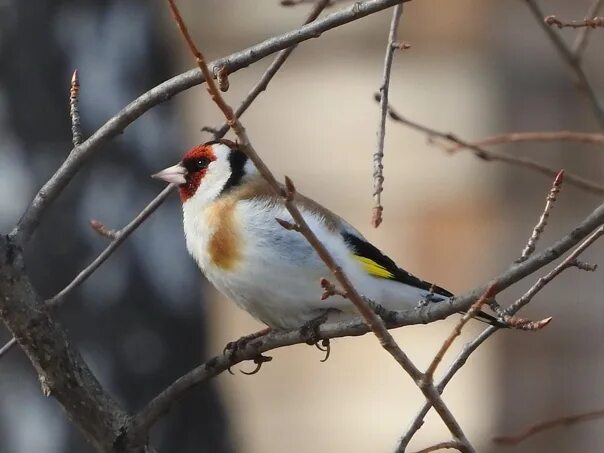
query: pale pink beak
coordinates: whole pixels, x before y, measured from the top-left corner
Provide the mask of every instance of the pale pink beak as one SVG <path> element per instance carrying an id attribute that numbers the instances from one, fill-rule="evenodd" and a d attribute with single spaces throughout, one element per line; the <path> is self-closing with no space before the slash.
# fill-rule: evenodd
<path id="1" fill-rule="evenodd" d="M 164 180 L 164 181 L 178 185 L 186 184 L 186 180 L 187 170 L 183 167 L 181 163 L 175 165 L 167 168 L 155 174 L 151 175 L 152 178 Z"/>

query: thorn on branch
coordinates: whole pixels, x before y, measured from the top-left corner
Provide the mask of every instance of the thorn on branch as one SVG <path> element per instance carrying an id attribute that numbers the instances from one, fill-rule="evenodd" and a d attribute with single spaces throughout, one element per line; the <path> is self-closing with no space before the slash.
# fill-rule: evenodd
<path id="1" fill-rule="evenodd" d="M 90 219 L 90 225 L 93 229 L 95 231 L 100 235 L 109 239 L 114 240 L 118 238 L 120 234 L 119 230 L 110 229 L 101 222 L 95 219 Z"/>
<path id="2" fill-rule="evenodd" d="M 79 101 L 79 92 L 80 86 L 77 68 L 73 73 L 71 80 L 69 101 L 70 109 L 71 126 L 72 136 L 72 142 L 75 148 L 82 143 L 82 134 L 81 130 L 79 109 L 78 105 Z"/>
<path id="3" fill-rule="evenodd" d="M 289 201 L 293 200 L 294 197 L 296 192 L 296 189 L 292 180 L 287 176 L 285 176 L 285 180 L 286 196 L 287 200 Z"/>
<path id="4" fill-rule="evenodd" d="M 547 224 L 547 220 L 561 189 L 564 178 L 564 170 L 560 170 L 557 175 L 546 198 L 546 204 L 538 222 L 534 228 L 525 248 L 523 250 L 521 256 L 517 261 L 518 263 L 527 260 L 530 255 L 535 251 L 536 245 Z"/>

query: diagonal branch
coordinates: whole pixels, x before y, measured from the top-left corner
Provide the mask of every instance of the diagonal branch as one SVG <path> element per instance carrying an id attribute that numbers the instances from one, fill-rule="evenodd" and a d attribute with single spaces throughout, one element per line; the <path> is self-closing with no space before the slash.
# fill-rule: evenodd
<path id="1" fill-rule="evenodd" d="M 397 32 L 399 24 L 403 11 L 403 3 L 395 6 L 393 10 L 388 39 L 385 56 L 383 72 L 383 79 L 379 90 L 380 96 L 380 112 L 377 135 L 377 145 L 376 150 L 373 156 L 373 163 L 374 205 L 372 217 L 372 225 L 376 228 L 381 224 L 382 220 L 383 207 L 381 203 L 381 194 L 383 191 L 383 165 L 385 134 L 390 79 L 394 53 L 396 48 Z"/>
<path id="2" fill-rule="evenodd" d="M 552 168 L 530 159 L 519 157 L 510 156 L 506 154 L 485 149 L 470 142 L 464 140 L 451 133 L 442 132 L 420 124 L 410 120 L 397 113 L 389 104 L 388 109 L 389 116 L 392 120 L 425 134 L 431 139 L 437 138 L 458 145 L 460 149 L 467 149 L 473 151 L 475 156 L 485 161 L 500 161 L 511 165 L 530 169 L 553 178 L 557 176 L 558 170 Z M 576 175 L 566 172 L 565 175 L 565 181 L 569 184 L 573 185 L 587 192 L 599 195 L 604 195 L 604 186 L 598 184 Z M 375 97 L 376 101 L 379 100 L 379 94 L 376 93 Z"/>
<path id="3" fill-rule="evenodd" d="M 601 104 L 581 65 L 579 57 L 576 57 L 560 37 L 557 32 L 550 27 L 544 20 L 544 13 L 537 4 L 536 0 L 525 0 L 525 1 L 531 12 L 554 46 L 562 59 L 574 74 L 577 82 L 577 85 L 588 101 L 595 116 L 601 128 L 604 129 L 604 108 Z"/>
<path id="4" fill-rule="evenodd" d="M 579 423 L 600 419 L 604 417 L 604 410 L 597 410 L 569 416 L 566 416 L 553 419 L 538 423 L 525 429 L 525 430 L 519 433 L 511 435 L 498 436 L 492 439 L 497 444 L 510 446 L 515 445 L 538 433 L 548 430 L 560 427 L 567 427 Z"/>
<path id="5" fill-rule="evenodd" d="M 604 234 L 604 225 L 601 225 L 578 246 L 572 253 L 553 269 L 544 276 L 539 279 L 524 295 L 512 304 L 505 312 L 509 315 L 513 315 L 530 302 L 535 296 L 540 291 L 550 282 L 565 270 L 570 268 L 576 265 L 578 257 L 599 238 Z M 487 328 L 470 343 L 466 344 L 462 351 L 451 365 L 437 386 L 438 391 L 442 393 L 455 374 L 462 368 L 471 354 L 485 341 L 499 329 L 493 325 Z M 431 406 L 427 401 L 417 414 L 408 428 L 407 431 L 400 441 L 397 449 L 397 453 L 404 453 L 411 439 L 423 424 L 423 420 L 429 411 Z M 549 252 L 544 251 L 541 255 Z"/>
<path id="6" fill-rule="evenodd" d="M 599 147 L 604 148 L 604 134 L 567 131 L 537 131 L 533 132 L 516 132 L 494 135 L 471 143 L 480 147 L 510 143 L 533 142 L 556 142 L 561 141 L 570 142 L 591 144 Z M 465 147 L 464 145 L 456 144 L 446 149 L 451 152 L 454 152 Z"/>
<path id="7" fill-rule="evenodd" d="M 240 118 L 262 91 L 265 91 L 268 85 L 272 79 L 293 52 L 297 46 L 297 44 L 280 51 L 270 65 L 263 74 L 259 80 L 242 101 L 235 111 L 235 117 Z M 318 0 L 304 22 L 304 24 L 308 24 L 316 20 L 320 14 L 329 4 L 331 0 Z M 216 139 L 221 138 L 227 133 L 230 128 L 226 120 L 219 129 L 204 128 L 202 129 L 213 133 Z"/>
<path id="8" fill-rule="evenodd" d="M 83 165 L 87 161 L 107 142 L 122 132 L 130 124 L 151 108 L 170 99 L 174 95 L 205 81 L 197 68 L 174 77 L 153 88 L 133 101 L 108 121 L 77 148 L 72 149 L 66 160 L 57 171 L 43 186 L 37 193 L 16 227 L 11 233 L 11 237 L 19 243 L 26 243 L 34 233 L 46 211 Z M 319 37 L 324 32 L 383 10 L 400 2 L 400 0 L 364 0 L 356 3 L 299 28 L 268 39 L 260 43 L 210 63 L 210 66 L 218 68 L 225 66 L 227 73 L 231 74 L 269 55 L 306 40 Z"/>

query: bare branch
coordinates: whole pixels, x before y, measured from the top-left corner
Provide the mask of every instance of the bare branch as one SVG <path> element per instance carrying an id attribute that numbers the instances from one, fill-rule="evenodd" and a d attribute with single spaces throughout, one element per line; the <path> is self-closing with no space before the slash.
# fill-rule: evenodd
<path id="1" fill-rule="evenodd" d="M 527 168 L 554 178 L 558 175 L 558 170 L 552 168 L 526 158 L 510 156 L 503 153 L 488 150 L 467 141 L 461 139 L 451 133 L 440 132 L 436 130 L 412 121 L 402 116 L 389 105 L 388 110 L 389 117 L 393 120 L 425 134 L 431 139 L 439 139 L 459 145 L 459 149 L 467 149 L 473 151 L 475 156 L 485 161 L 498 161 L 523 168 Z M 604 195 L 604 186 L 600 185 L 576 175 L 566 172 L 565 177 L 566 182 L 588 192 L 600 195 Z M 379 99 L 379 94 L 375 93 L 375 98 L 377 102 Z M 448 149 L 444 145 L 443 149 Z"/>
<path id="2" fill-rule="evenodd" d="M 151 108 L 170 99 L 174 95 L 205 81 L 199 70 L 195 68 L 172 78 L 153 88 L 133 101 L 108 121 L 78 147 L 71 150 L 70 154 L 57 171 L 38 192 L 10 236 L 19 243 L 25 243 L 31 238 L 47 209 L 58 196 L 85 162 L 98 152 L 101 146 L 120 133 L 130 124 Z M 339 10 L 302 27 L 268 39 L 258 44 L 210 63 L 210 67 L 225 67 L 228 73 L 231 74 L 271 54 L 306 40 L 319 37 L 324 32 L 383 10 L 396 4 L 401 0 L 365 0 Z"/>
<path id="3" fill-rule="evenodd" d="M 459 442 L 453 441 L 448 441 L 446 442 L 442 442 L 420 450 L 419 450 L 414 453 L 427 453 L 441 450 L 450 449 L 455 449 L 461 452 L 463 447 Z"/>
<path id="4" fill-rule="evenodd" d="M 555 142 L 559 141 L 592 144 L 604 148 L 604 134 L 567 131 L 541 131 L 537 132 L 516 132 L 496 135 L 485 138 L 478 141 L 473 141 L 472 144 L 479 147 L 502 144 L 528 142 Z M 465 147 L 464 145 L 456 144 L 446 149 L 452 153 Z"/>
<path id="5" fill-rule="evenodd" d="M 551 15 L 544 18 L 545 23 L 550 26 L 556 26 L 560 29 L 563 28 L 593 28 L 604 27 L 604 18 L 599 17 L 587 18 L 580 21 L 565 21 L 558 19 L 555 15 Z"/>
<path id="6" fill-rule="evenodd" d="M 377 145 L 376 150 L 373 156 L 373 165 L 374 205 L 372 217 L 372 225 L 376 228 L 381 224 L 382 220 L 383 207 L 381 203 L 381 194 L 383 191 L 383 165 L 385 134 L 389 88 L 391 71 L 397 38 L 397 32 L 399 24 L 403 11 L 403 3 L 395 6 L 393 10 L 386 50 L 383 71 L 383 76 L 382 83 L 379 90 L 380 96 L 380 112 L 377 135 Z"/>
<path id="7" fill-rule="evenodd" d="M 0 347 L 0 358 L 1 358 L 8 352 L 9 352 L 16 343 L 16 339 L 14 337 L 6 343 L 1 349 Z"/>
<path id="8" fill-rule="evenodd" d="M 447 339 L 443 343 L 425 372 L 423 378 L 431 382 L 433 379 L 434 373 L 437 367 L 443 359 L 446 352 L 451 346 L 456 338 L 460 335 L 462 329 L 468 321 L 481 311 L 482 307 L 491 299 L 494 298 L 497 293 L 495 285 L 491 284 L 484 293 L 471 307 L 462 317 L 456 325 Z"/>
<path id="9" fill-rule="evenodd" d="M 548 283 L 566 269 L 573 267 L 573 263 L 577 261 L 578 256 L 582 253 L 600 237 L 604 234 L 604 226 L 601 226 L 590 235 L 564 260 L 545 276 L 541 278 L 524 295 L 511 305 L 505 312 L 506 315 L 513 315 L 532 300 L 535 295 Z M 437 390 L 442 393 L 447 385 L 454 376 L 463 366 L 471 354 L 485 341 L 499 329 L 498 327 L 490 326 L 471 342 L 465 345 L 461 352 L 451 365 L 437 386 Z M 414 418 L 401 440 L 397 449 L 397 453 L 404 453 L 410 441 L 415 434 L 421 427 L 424 419 L 430 409 L 430 405 L 427 401 Z M 545 256 L 547 250 L 539 254 Z M 515 268 L 524 266 L 525 262 Z M 566 239 L 573 235 L 572 233 L 564 239 Z M 528 261 L 538 258 L 535 256 Z M 494 281 L 501 281 L 500 277 Z"/>
<path id="10" fill-rule="evenodd" d="M 523 250 L 519 259 L 518 262 L 524 261 L 535 251 L 536 244 L 545 228 L 547 224 L 547 220 L 550 212 L 553 207 L 561 188 L 563 182 L 564 170 L 560 170 L 554 181 L 550 190 L 546 198 L 546 204 L 538 222 L 535 226 L 529 239 L 527 244 Z"/>
<path id="11" fill-rule="evenodd" d="M 587 46 L 588 38 L 591 33 L 593 29 L 588 27 L 586 27 L 581 29 L 577 35 L 575 42 L 573 46 L 573 54 L 577 61 L 580 61 Z M 604 4 L 604 0 L 594 0 L 590 7 L 588 12 L 586 15 L 587 18 L 592 18 L 596 16 L 599 12 L 601 8 Z"/>
<path id="12" fill-rule="evenodd" d="M 604 410 L 597 410 L 574 415 L 561 417 L 545 421 L 531 426 L 519 433 L 511 435 L 499 436 L 492 439 L 497 444 L 510 446 L 515 445 L 538 433 L 548 430 L 561 427 L 568 427 L 578 423 L 600 419 L 604 417 Z"/>
<path id="13" fill-rule="evenodd" d="M 72 140 L 74 147 L 80 146 L 82 139 L 82 135 L 80 123 L 80 117 L 78 105 L 79 97 L 79 91 L 80 87 L 77 68 L 73 73 L 71 81 L 69 102 L 70 108 L 70 112 L 72 136 Z"/>
<path id="14" fill-rule="evenodd" d="M 574 55 L 557 33 L 543 21 L 544 16 L 543 12 L 537 4 L 535 0 L 525 0 L 531 12 L 554 46 L 562 59 L 575 75 L 577 85 L 586 98 L 589 102 L 594 115 L 602 129 L 604 129 L 604 108 L 597 97 L 593 88 L 587 78 L 580 63 L 580 59 Z"/>
<path id="15" fill-rule="evenodd" d="M 280 51 L 253 88 L 248 93 L 237 108 L 235 112 L 235 117 L 240 118 L 262 91 L 265 91 L 272 79 L 293 52 L 297 46 L 297 44 Z M 304 22 L 304 24 L 308 24 L 317 19 L 320 14 L 329 4 L 329 0 L 318 0 Z M 226 120 L 219 129 L 213 130 L 206 128 L 202 129 L 213 133 L 215 138 L 221 138 L 227 133 L 230 128 Z"/>
<path id="16" fill-rule="evenodd" d="M 97 258 L 78 274 L 69 284 L 53 297 L 45 302 L 50 307 L 55 307 L 63 303 L 65 299 L 72 291 L 78 287 L 103 264 L 120 245 L 157 209 L 170 194 L 175 185 L 170 184 L 154 199 L 131 221 L 124 227 L 115 233 L 115 237 Z"/>

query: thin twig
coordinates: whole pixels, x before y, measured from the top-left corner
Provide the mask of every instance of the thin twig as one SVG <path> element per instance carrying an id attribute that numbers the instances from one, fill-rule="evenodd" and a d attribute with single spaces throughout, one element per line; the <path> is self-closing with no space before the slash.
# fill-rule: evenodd
<path id="1" fill-rule="evenodd" d="M 517 132 L 494 135 L 477 141 L 473 141 L 472 144 L 480 147 L 510 143 L 531 142 L 555 142 L 559 141 L 592 144 L 604 148 L 604 134 L 567 131 L 536 131 L 534 132 Z M 465 147 L 459 144 L 455 144 L 446 150 L 454 152 Z"/>
<path id="2" fill-rule="evenodd" d="M 419 450 L 414 453 L 428 453 L 441 450 L 452 449 L 456 449 L 463 452 L 462 445 L 455 441 L 445 441 L 447 442 L 442 442 L 420 450 Z"/>
<path id="3" fill-rule="evenodd" d="M 72 138 L 72 141 L 75 148 L 80 145 L 82 141 L 82 135 L 80 123 L 80 117 L 78 105 L 79 99 L 79 94 L 80 86 L 77 68 L 73 73 L 70 86 L 70 94 L 69 98 Z"/>
<path id="4" fill-rule="evenodd" d="M 0 358 L 2 358 L 7 352 L 11 350 L 11 348 L 16 344 L 16 340 L 14 337 L 8 341 L 1 349 L 0 347 Z"/>
<path id="5" fill-rule="evenodd" d="M 546 275 L 538 280 L 525 294 L 512 304 L 504 311 L 508 315 L 513 315 L 530 302 L 538 292 L 542 290 L 545 286 L 561 273 L 565 270 L 571 268 L 579 256 L 600 237 L 604 234 L 604 226 L 600 226 L 576 247 L 572 253 Z M 485 341 L 500 328 L 493 326 L 489 326 L 472 341 L 466 344 L 460 353 L 450 366 L 436 387 L 441 394 L 447 385 L 458 371 L 462 368 L 472 353 Z M 410 441 L 415 434 L 421 427 L 424 419 L 431 407 L 430 403 L 426 402 L 413 419 L 405 434 L 401 439 L 397 448 L 397 453 L 404 453 Z M 535 255 L 517 266 L 522 266 L 534 259 Z M 502 279 L 495 279 L 495 282 L 500 281 L 501 283 Z M 541 255 L 547 252 L 543 251 Z"/>
<path id="6" fill-rule="evenodd" d="M 280 51 L 263 74 L 257 83 L 248 93 L 237 108 L 235 112 L 235 117 L 240 118 L 261 92 L 265 91 L 272 79 L 296 48 L 297 44 Z M 329 0 L 318 0 L 307 17 L 304 23 L 306 25 L 316 20 L 320 14 L 329 4 Z M 217 129 L 203 128 L 203 130 L 213 133 L 215 138 L 222 138 L 228 131 L 230 127 L 226 121 Z"/>
<path id="7" fill-rule="evenodd" d="M 425 134 L 430 138 L 432 143 L 440 145 L 433 140 L 436 138 L 459 145 L 459 149 L 465 149 L 473 151 L 474 155 L 484 161 L 498 161 L 524 168 L 530 169 L 553 178 L 557 176 L 559 170 L 544 165 L 540 163 L 526 158 L 510 156 L 506 154 L 488 150 L 462 139 L 451 133 L 440 132 L 436 130 L 412 121 L 404 117 L 397 112 L 389 104 L 388 109 L 389 117 L 393 120 Z M 599 195 L 604 194 L 604 186 L 595 183 L 573 174 L 567 172 L 565 175 L 565 181 L 569 184 L 573 185 L 585 191 Z M 379 94 L 375 93 L 375 98 L 377 102 L 379 99 Z M 447 146 L 443 146 L 444 150 L 448 150 Z"/>
<path id="8" fill-rule="evenodd" d="M 587 46 L 588 38 L 591 33 L 594 29 L 586 27 L 581 29 L 578 33 L 575 41 L 573 45 L 573 49 L 572 51 L 574 56 L 577 61 L 580 61 Z M 590 6 L 589 10 L 586 15 L 587 18 L 591 18 L 596 16 L 599 12 L 601 8 L 604 4 L 604 0 L 594 0 Z"/>
<path id="9" fill-rule="evenodd" d="M 372 224 L 376 229 L 382 222 L 383 207 L 381 203 L 381 194 L 383 191 L 383 184 L 384 180 L 383 171 L 383 163 L 386 122 L 390 79 L 394 53 L 396 48 L 395 44 L 397 40 L 397 32 L 399 24 L 403 11 L 403 3 L 395 6 L 393 10 L 384 61 L 382 83 L 379 89 L 380 97 L 380 111 L 377 135 L 377 145 L 376 150 L 373 156 L 373 183 L 374 189 L 373 193 L 374 201 L 374 206 L 372 212 Z"/>
<path id="10" fill-rule="evenodd" d="M 168 100 L 176 94 L 205 81 L 198 68 L 194 68 L 164 82 L 138 97 L 110 119 L 78 147 L 72 149 L 67 158 L 60 167 L 38 192 L 17 225 L 10 234 L 12 240 L 20 244 L 27 243 L 36 230 L 47 209 L 56 199 L 86 161 L 99 151 L 100 147 L 119 134 L 129 125 L 151 108 Z M 343 8 L 311 23 L 279 35 L 210 63 L 212 67 L 225 67 L 228 73 L 231 74 L 269 55 L 306 40 L 316 38 L 327 31 L 383 10 L 397 4 L 401 0 L 364 0 Z"/>
<path id="11" fill-rule="evenodd" d="M 604 18 L 600 17 L 587 18 L 579 21 L 569 21 L 560 20 L 556 15 L 545 16 L 544 21 L 548 26 L 556 26 L 560 29 L 565 28 L 593 28 L 604 27 Z"/>
<path id="12" fill-rule="evenodd" d="M 546 198 L 546 201 L 544 209 L 540 217 L 538 222 L 533 229 L 532 233 L 525 247 L 522 251 L 521 255 L 517 262 L 525 261 L 535 250 L 536 244 L 545 228 L 547 224 L 547 220 L 552 209 L 556 201 L 562 185 L 564 176 L 564 170 L 560 170 L 554 181 L 550 190 Z"/>
<path id="13" fill-rule="evenodd" d="M 549 420 L 533 425 L 518 433 L 512 435 L 498 436 L 492 439 L 495 443 L 508 446 L 515 445 L 538 433 L 548 430 L 560 427 L 568 427 L 578 423 L 599 419 L 604 417 L 604 410 L 597 410 L 569 416 L 561 417 Z"/>
<path id="14" fill-rule="evenodd" d="M 111 255 L 129 236 L 133 232 L 153 213 L 170 194 L 174 187 L 171 183 L 139 213 L 136 217 L 120 230 L 115 233 L 115 237 L 102 252 L 65 287 L 54 296 L 45 302 L 50 307 L 55 307 L 63 303 L 65 299 L 72 291 L 78 287 L 104 263 Z"/>
<path id="15" fill-rule="evenodd" d="M 451 346 L 456 338 L 460 335 L 462 329 L 468 321 L 481 311 L 482 306 L 486 304 L 490 299 L 494 298 L 497 293 L 496 286 L 492 283 L 485 292 L 471 307 L 462 317 L 455 326 L 451 333 L 443 343 L 431 362 L 424 374 L 423 379 L 432 382 L 433 380 L 435 370 L 442 360 L 446 352 Z"/>
<path id="16" fill-rule="evenodd" d="M 543 21 L 544 15 L 535 0 L 525 0 L 525 1 L 531 12 L 554 46 L 563 60 L 575 75 L 578 87 L 585 96 L 589 102 L 593 112 L 601 128 L 604 129 L 604 108 L 601 104 L 582 67 L 580 61 L 567 46 L 555 30 L 554 30 Z"/>

